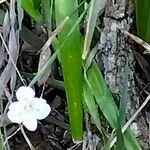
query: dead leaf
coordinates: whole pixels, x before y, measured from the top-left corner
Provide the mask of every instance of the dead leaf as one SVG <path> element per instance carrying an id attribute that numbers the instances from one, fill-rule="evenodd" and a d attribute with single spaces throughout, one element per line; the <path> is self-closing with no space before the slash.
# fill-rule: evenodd
<path id="1" fill-rule="evenodd" d="M 41 70 L 41 69 L 45 64 L 48 60 L 51 55 L 51 51 L 49 47 L 45 50 L 43 48 L 42 51 L 40 55 L 39 66 L 38 67 L 38 71 Z M 38 82 L 39 85 L 41 85 L 46 82 L 50 74 L 51 68 L 47 69 L 47 70 L 42 77 Z"/>

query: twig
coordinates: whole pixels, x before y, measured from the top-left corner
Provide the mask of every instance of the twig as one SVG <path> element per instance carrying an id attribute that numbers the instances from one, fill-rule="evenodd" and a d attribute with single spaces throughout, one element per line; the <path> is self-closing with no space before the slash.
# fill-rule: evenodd
<path id="1" fill-rule="evenodd" d="M 121 32 L 122 32 L 131 38 L 136 42 L 142 46 L 143 47 L 150 52 L 150 45 L 143 40 L 136 36 L 123 29 L 118 25 L 114 23 L 114 24 L 117 28 L 121 30 Z"/>
<path id="2" fill-rule="evenodd" d="M 38 53 L 41 51 L 44 52 L 47 48 L 48 50 L 48 48 L 51 44 L 52 42 L 55 38 L 57 34 L 58 34 L 68 21 L 69 19 L 69 17 L 66 17 L 62 22 L 57 28 L 51 35 L 48 39 L 47 41 Z"/>
<path id="3" fill-rule="evenodd" d="M 4 144 L 5 145 L 10 138 L 11 138 L 20 131 L 21 128 L 19 127 L 18 129 L 5 139 Z"/>
<path id="4" fill-rule="evenodd" d="M 31 150 L 36 150 L 30 141 L 25 132 L 22 126 L 20 128 L 23 135 Z"/>

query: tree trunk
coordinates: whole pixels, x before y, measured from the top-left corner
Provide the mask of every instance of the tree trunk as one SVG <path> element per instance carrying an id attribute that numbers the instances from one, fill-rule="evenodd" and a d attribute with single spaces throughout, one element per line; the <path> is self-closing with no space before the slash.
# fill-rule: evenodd
<path id="1" fill-rule="evenodd" d="M 123 78 L 125 70 L 126 63 L 127 57 L 128 59 L 129 64 L 130 72 L 129 70 L 128 90 L 129 98 L 127 106 L 127 120 L 129 120 L 134 113 L 139 107 L 139 97 L 136 85 L 134 76 L 135 74 L 135 60 L 133 52 L 134 48 L 133 43 L 132 45 L 132 40 L 130 39 L 125 35 L 119 31 L 114 24 L 118 25 L 122 28 L 126 30 L 129 30 L 133 25 L 133 16 L 135 16 L 134 8 L 134 4 L 133 0 L 108 0 L 105 10 L 104 18 L 103 19 L 104 27 L 101 33 L 99 45 L 99 52 L 97 55 L 97 61 L 99 61 L 103 66 L 103 68 L 104 76 L 108 85 L 115 97 L 119 100 L 121 95 L 121 90 L 123 86 Z M 143 149 L 148 149 L 148 144 L 149 138 L 148 129 L 145 118 L 143 117 L 141 112 L 138 116 L 132 123 L 130 127 L 139 138 L 140 140 L 140 144 L 142 145 Z"/>

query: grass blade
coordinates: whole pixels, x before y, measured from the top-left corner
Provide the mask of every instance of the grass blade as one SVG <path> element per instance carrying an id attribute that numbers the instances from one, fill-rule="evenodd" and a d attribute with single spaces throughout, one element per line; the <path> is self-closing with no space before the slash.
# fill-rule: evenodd
<path id="1" fill-rule="evenodd" d="M 106 118 L 112 127 L 113 128 L 117 127 L 117 120 L 118 112 L 117 107 L 110 92 L 107 87 L 102 75 L 99 70 L 97 65 L 95 64 L 97 63 L 92 63 L 92 64 L 88 71 L 87 72 L 88 82 L 89 80 L 91 90 L 93 94 L 95 97 L 96 101 L 103 113 Z"/>
<path id="2" fill-rule="evenodd" d="M 121 126 L 123 126 L 125 123 L 126 110 L 127 104 L 129 98 L 128 91 L 128 80 L 129 70 L 128 65 L 128 61 L 127 59 L 125 70 L 123 81 L 123 87 L 121 93 L 120 105 L 119 112 L 119 121 Z"/>
<path id="3" fill-rule="evenodd" d="M 122 127 L 125 123 L 126 109 L 128 98 L 128 77 L 129 73 L 128 66 L 128 60 L 127 58 L 126 64 L 124 76 L 123 81 L 123 87 L 121 93 L 120 106 L 119 110 L 118 125 L 116 130 L 117 136 L 116 146 L 116 150 L 120 150 L 120 147 L 122 147 L 122 150 L 125 150 L 124 140 L 122 131 Z"/>
<path id="4" fill-rule="evenodd" d="M 40 69 L 36 75 L 32 80 L 29 85 L 29 86 L 33 86 L 43 75 L 47 70 L 56 58 L 57 58 L 58 54 L 60 51 L 62 47 L 62 44 L 59 49 L 57 49 L 53 55 L 48 59 L 44 66 Z M 69 17 L 66 17 L 61 23 L 58 27 L 54 32 L 53 34 L 48 40 L 42 48 L 43 49 L 45 49 L 49 47 L 52 41 L 58 33 L 63 27 L 66 23 L 68 21 Z"/>
<path id="5" fill-rule="evenodd" d="M 52 16 L 53 2 L 53 0 L 49 1 L 50 0 L 44 0 L 42 1 L 44 13 L 44 21 L 46 25 L 48 34 L 49 37 L 51 33 L 51 24 L 52 18 L 51 20 Z"/>
<path id="6" fill-rule="evenodd" d="M 103 10 L 105 5 L 106 0 L 92 0 L 91 3 L 91 5 L 89 15 L 87 26 L 86 33 L 85 37 L 84 46 L 82 57 L 84 59 L 85 59 L 88 53 L 90 48 L 91 42 L 93 35 L 96 23 L 96 22 L 99 12 Z"/>
<path id="7" fill-rule="evenodd" d="M 95 100 L 91 91 L 90 88 L 86 82 L 84 82 L 83 91 L 83 95 L 85 103 L 92 117 L 94 122 L 95 122 L 95 124 L 101 133 L 102 133 L 101 125 L 100 120 L 99 114 L 97 108 L 95 101 Z"/>
<path id="8" fill-rule="evenodd" d="M 135 135 L 133 134 L 131 130 L 127 129 L 128 130 L 123 133 L 124 138 L 124 142 L 127 150 L 142 150 L 138 142 L 137 143 L 137 139 L 135 139 Z"/>
<path id="9" fill-rule="evenodd" d="M 117 138 L 116 143 L 116 150 L 120 150 L 120 146 L 122 150 L 126 150 L 125 146 L 124 141 L 122 130 L 121 125 L 119 118 L 118 119 L 118 125 L 116 131 Z"/>

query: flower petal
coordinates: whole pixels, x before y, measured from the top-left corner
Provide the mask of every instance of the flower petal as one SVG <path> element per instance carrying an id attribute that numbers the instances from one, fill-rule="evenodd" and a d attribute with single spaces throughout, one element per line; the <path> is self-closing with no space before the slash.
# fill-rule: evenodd
<path id="1" fill-rule="evenodd" d="M 35 115 L 32 111 L 30 112 L 26 112 L 24 115 L 23 120 L 23 124 L 27 129 L 31 131 L 35 131 L 37 127 L 37 120 Z"/>
<path id="2" fill-rule="evenodd" d="M 19 123 L 20 124 L 23 120 L 24 112 L 24 108 L 22 104 L 18 102 L 14 102 L 10 104 L 9 109 L 10 109 L 7 114 L 8 117 L 11 122 L 15 123 Z"/>
<path id="3" fill-rule="evenodd" d="M 23 103 L 17 102 L 12 102 L 9 106 L 9 110 L 23 110 L 24 108 L 25 107 L 21 104 Z"/>
<path id="4" fill-rule="evenodd" d="M 51 111 L 51 107 L 47 104 L 46 103 L 43 109 L 44 110 L 39 111 L 36 115 L 36 118 L 40 120 L 41 120 L 47 117 Z"/>
<path id="5" fill-rule="evenodd" d="M 35 92 L 32 88 L 25 86 L 21 86 L 16 92 L 16 96 L 19 102 L 23 103 L 25 105 L 29 105 L 34 97 L 35 96 Z"/>
<path id="6" fill-rule="evenodd" d="M 31 104 L 31 106 L 34 111 L 36 115 L 36 119 L 40 119 L 39 120 L 46 118 L 50 112 L 51 111 L 51 107 L 45 102 L 47 101 L 42 98 L 34 98 Z"/>

